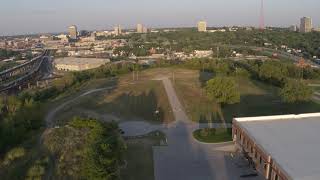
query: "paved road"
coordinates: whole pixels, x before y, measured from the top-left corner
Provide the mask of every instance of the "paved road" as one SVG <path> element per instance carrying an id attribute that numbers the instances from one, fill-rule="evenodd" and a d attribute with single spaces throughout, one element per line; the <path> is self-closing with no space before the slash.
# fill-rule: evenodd
<path id="1" fill-rule="evenodd" d="M 227 143 L 218 145 L 198 143 L 192 136 L 193 131 L 200 128 L 198 124 L 190 120 L 184 110 L 169 79 L 167 78 L 162 80 L 170 102 L 171 106 L 174 111 L 175 122 L 169 125 L 163 130 L 167 136 L 168 146 L 153 147 L 154 165 L 155 180 L 176 180 L 180 179 L 187 180 L 234 180 L 239 179 L 241 175 L 246 174 L 251 170 L 246 169 L 242 169 L 236 166 L 234 161 L 231 160 L 229 151 L 230 152 L 234 150 L 233 143 Z M 258 177 L 256 178 L 249 178 L 252 179 L 262 179 Z"/>

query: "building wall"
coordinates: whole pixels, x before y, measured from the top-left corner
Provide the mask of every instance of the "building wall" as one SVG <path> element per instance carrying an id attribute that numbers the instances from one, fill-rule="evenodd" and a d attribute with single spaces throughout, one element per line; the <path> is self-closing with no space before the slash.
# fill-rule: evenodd
<path id="1" fill-rule="evenodd" d="M 77 33 L 77 27 L 75 26 L 70 26 L 69 29 L 69 34 L 70 38 L 75 39 L 77 39 L 77 35 L 78 31 Z"/>
<path id="2" fill-rule="evenodd" d="M 206 32 L 207 30 L 207 23 L 205 21 L 202 21 L 198 22 L 198 31 L 201 32 Z"/>
<path id="3" fill-rule="evenodd" d="M 232 132 L 233 140 L 235 143 L 237 150 L 238 150 L 248 156 L 252 159 L 257 170 L 268 180 L 289 180 L 290 178 L 281 169 L 277 164 L 277 163 L 273 161 L 272 157 L 270 156 L 255 142 L 245 130 L 241 128 L 237 121 L 234 120 L 233 123 Z"/>
<path id="4" fill-rule="evenodd" d="M 143 25 L 141 24 L 137 24 L 137 33 L 143 33 Z"/>
<path id="5" fill-rule="evenodd" d="M 300 31 L 304 33 L 311 32 L 312 30 L 312 19 L 309 17 L 303 17 L 302 19 L 301 17 Z"/>
<path id="6" fill-rule="evenodd" d="M 55 68 L 59 70 L 68 71 L 80 71 L 97 68 L 105 64 L 110 62 L 110 60 L 104 59 L 106 60 L 100 61 L 95 61 L 97 62 L 91 61 L 79 61 L 75 62 L 71 60 L 69 62 L 68 60 L 70 59 L 66 58 L 65 59 L 64 61 L 56 61 L 55 64 Z"/>

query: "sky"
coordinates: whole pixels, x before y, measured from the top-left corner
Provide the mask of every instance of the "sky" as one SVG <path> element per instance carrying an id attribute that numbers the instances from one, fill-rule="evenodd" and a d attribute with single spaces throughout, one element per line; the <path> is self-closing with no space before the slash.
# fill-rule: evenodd
<path id="1" fill-rule="evenodd" d="M 124 28 L 134 28 L 137 23 L 141 23 L 148 27 L 191 27 L 196 25 L 198 20 L 206 20 L 209 26 L 221 26 L 242 25 L 259 26 L 260 8 L 260 0 L 1 0 L 0 11 L 0 35 L 10 35 L 39 33 L 60 32 L 67 31 L 67 27 L 73 24 L 77 25 L 79 30 L 97 30 L 112 29 L 115 25 L 119 24 Z M 266 26 L 279 26 L 284 27 L 295 24 L 299 25 L 299 17 L 308 16 L 312 17 L 314 26 L 320 27 L 320 0 L 265 0 L 264 6 L 265 22 Z"/>

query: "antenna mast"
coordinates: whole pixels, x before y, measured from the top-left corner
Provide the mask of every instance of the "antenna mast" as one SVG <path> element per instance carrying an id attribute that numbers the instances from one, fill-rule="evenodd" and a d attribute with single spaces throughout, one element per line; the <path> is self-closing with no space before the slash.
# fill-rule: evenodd
<path id="1" fill-rule="evenodd" d="M 261 4 L 260 15 L 260 30 L 264 30 L 265 28 L 265 24 L 264 9 L 264 0 L 261 0 Z"/>

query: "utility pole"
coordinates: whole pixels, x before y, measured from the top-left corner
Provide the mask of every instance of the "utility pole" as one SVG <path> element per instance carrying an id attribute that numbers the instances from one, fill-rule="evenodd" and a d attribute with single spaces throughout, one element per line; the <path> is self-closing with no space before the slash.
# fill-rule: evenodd
<path id="1" fill-rule="evenodd" d="M 138 82 L 139 78 L 139 70 L 137 70 L 136 73 L 136 79 Z"/>
<path id="2" fill-rule="evenodd" d="M 265 28 L 265 24 L 264 9 L 264 0 L 261 0 L 260 16 L 260 30 L 264 30 Z"/>
<path id="3" fill-rule="evenodd" d="M 219 57 L 219 46 L 217 46 L 217 60 Z"/>
<path id="4" fill-rule="evenodd" d="M 173 84 L 175 81 L 174 70 L 172 73 Z"/>
<path id="5" fill-rule="evenodd" d="M 204 72 L 204 62 L 202 62 L 202 72 Z"/>

